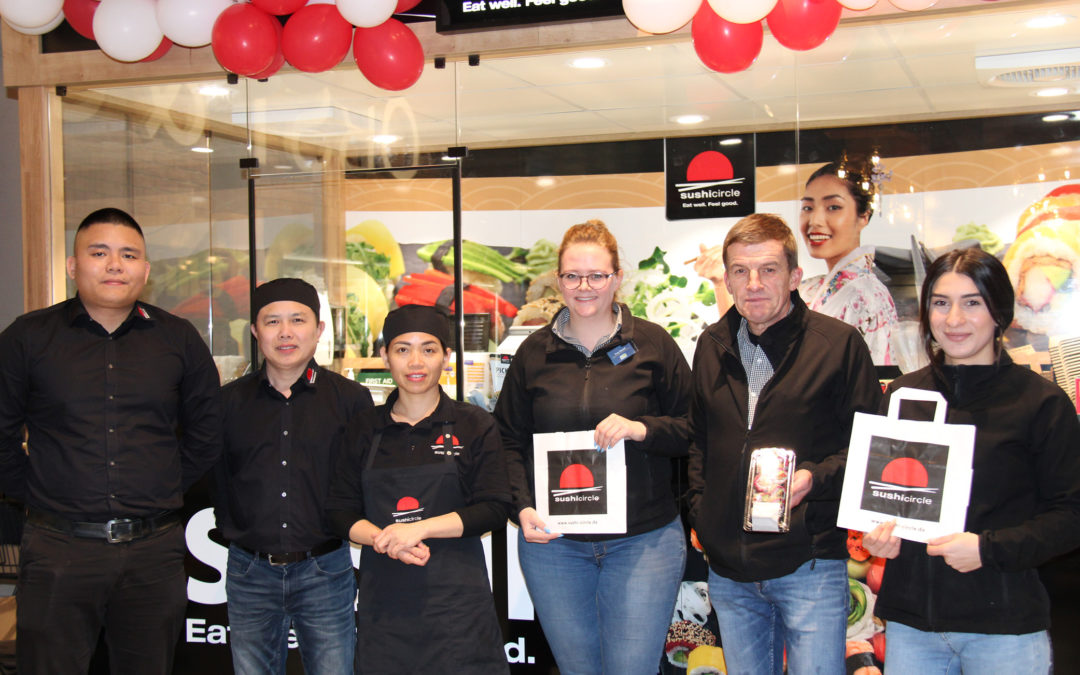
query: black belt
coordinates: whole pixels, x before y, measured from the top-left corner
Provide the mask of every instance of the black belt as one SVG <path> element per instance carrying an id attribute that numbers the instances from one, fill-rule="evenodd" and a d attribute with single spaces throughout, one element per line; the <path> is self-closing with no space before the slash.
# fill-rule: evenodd
<path id="1" fill-rule="evenodd" d="M 122 543 L 141 539 L 180 523 L 181 517 L 177 511 L 171 511 L 147 518 L 114 518 L 104 522 L 90 522 L 74 521 L 55 514 L 32 508 L 28 510 L 27 522 L 38 527 L 81 538 L 101 539 L 109 543 Z"/>
<path id="2" fill-rule="evenodd" d="M 265 558 L 272 566 L 281 566 L 302 561 L 312 557 L 320 556 L 337 550 L 343 546 L 343 540 L 337 539 L 332 539 L 323 542 L 306 551 L 279 553 L 274 553 L 254 550 L 233 541 L 237 547 L 256 558 Z"/>

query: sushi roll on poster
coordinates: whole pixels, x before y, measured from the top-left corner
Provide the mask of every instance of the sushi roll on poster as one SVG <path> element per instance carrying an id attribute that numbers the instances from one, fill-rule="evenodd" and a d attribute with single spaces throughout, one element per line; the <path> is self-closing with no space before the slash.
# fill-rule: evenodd
<path id="1" fill-rule="evenodd" d="M 626 474 L 624 442 L 620 441 L 604 452 L 596 448 L 593 431 L 534 434 L 534 490 L 537 512 L 552 532 L 571 534 L 624 534 L 626 530 Z"/>
<path id="2" fill-rule="evenodd" d="M 1080 332 L 1080 322 L 1076 319 L 1080 312 L 1080 184 L 1068 184 L 1055 189 L 1026 209 L 1019 219 L 1016 239 L 1005 254 L 1003 261 L 1015 290 L 1015 321 L 1018 326 L 1033 333 L 1070 336 Z"/>

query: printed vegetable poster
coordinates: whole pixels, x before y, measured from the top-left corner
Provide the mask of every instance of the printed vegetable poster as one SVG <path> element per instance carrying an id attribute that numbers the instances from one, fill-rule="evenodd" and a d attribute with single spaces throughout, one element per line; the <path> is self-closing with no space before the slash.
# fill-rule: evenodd
<path id="1" fill-rule="evenodd" d="M 935 537 L 964 531 L 971 481 L 975 428 L 970 425 L 944 424 L 946 403 L 938 392 L 901 388 L 891 398 L 888 416 L 855 413 L 838 519 L 838 527 L 870 532 L 876 525 L 896 519 L 894 535 L 904 539 L 923 542 Z M 898 419 L 900 401 L 915 400 L 937 403 L 933 422 Z"/>
<path id="2" fill-rule="evenodd" d="M 624 442 L 620 441 L 608 451 L 600 452 L 595 448 L 593 431 L 534 434 L 534 475 L 537 512 L 552 532 L 572 534 L 621 534 L 626 532 L 626 486 Z"/>

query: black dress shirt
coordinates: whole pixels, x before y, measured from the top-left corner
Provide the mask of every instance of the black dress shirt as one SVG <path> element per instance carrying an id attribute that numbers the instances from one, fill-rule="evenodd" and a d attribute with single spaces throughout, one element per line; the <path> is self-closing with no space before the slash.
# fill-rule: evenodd
<path id="1" fill-rule="evenodd" d="M 221 448 L 221 423 L 218 372 L 206 345 L 190 322 L 140 301 L 112 335 L 91 318 L 77 298 L 18 317 L 0 336 L 0 490 L 36 508 L 78 520 L 103 520 L 115 517 L 142 517 L 181 507 L 184 491 L 218 460 Z M 27 431 L 28 454 L 21 449 L 24 424 Z"/>
<path id="2" fill-rule="evenodd" d="M 222 390 L 225 419 L 225 452 L 214 473 L 216 521 L 226 538 L 252 550 L 275 553 L 306 551 L 334 536 L 324 523 L 323 511 L 329 488 L 332 455 L 341 447 L 347 422 L 374 405 L 369 391 L 358 383 L 324 369 L 311 361 L 303 376 L 292 385 L 289 399 L 272 387 L 264 368 L 227 384 Z"/>

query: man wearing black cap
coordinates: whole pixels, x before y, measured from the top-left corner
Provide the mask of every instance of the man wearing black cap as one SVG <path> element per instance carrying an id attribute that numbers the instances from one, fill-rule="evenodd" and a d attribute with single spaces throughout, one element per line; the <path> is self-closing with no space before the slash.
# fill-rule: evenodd
<path id="1" fill-rule="evenodd" d="M 226 385 L 222 391 L 225 421 L 225 452 L 215 472 L 215 507 L 218 525 L 230 543 L 226 584 L 233 667 L 238 675 L 284 674 L 291 625 L 306 671 L 318 675 L 353 673 L 355 580 L 349 546 L 326 526 L 322 514 L 330 480 L 331 457 L 341 446 L 345 423 L 373 405 L 367 388 L 319 366 L 313 358 L 324 324 L 319 321 L 319 299 L 314 287 L 299 279 L 281 278 L 259 285 L 253 293 L 254 333 L 265 362 L 263 368 Z"/>
<path id="2" fill-rule="evenodd" d="M 218 460 L 221 447 L 219 377 L 208 349 L 191 323 L 138 300 L 150 273 L 142 230 L 130 215 L 112 207 L 90 213 L 77 228 L 66 270 L 78 289 L 76 298 L 18 317 L 0 336 L 0 492 L 25 501 L 29 512 L 22 542 L 17 594 L 17 667 L 20 674 L 86 673 L 102 631 L 109 648 L 112 673 L 170 674 L 186 608 L 185 544 L 179 513 L 185 491 Z"/>
<path id="3" fill-rule="evenodd" d="M 440 390 L 439 377 L 449 361 L 447 317 L 432 307 L 409 305 L 390 312 L 383 325 L 381 355 L 397 386 L 384 404 L 364 413 L 349 425 L 346 447 L 336 462 L 327 509 L 334 531 L 366 547 L 361 557 L 357 620 L 357 661 L 360 673 L 454 673 L 460 675 L 506 673 L 508 668 L 489 583 L 480 535 L 506 525 L 510 494 L 499 434 L 491 415 L 481 408 L 451 399 Z"/>

